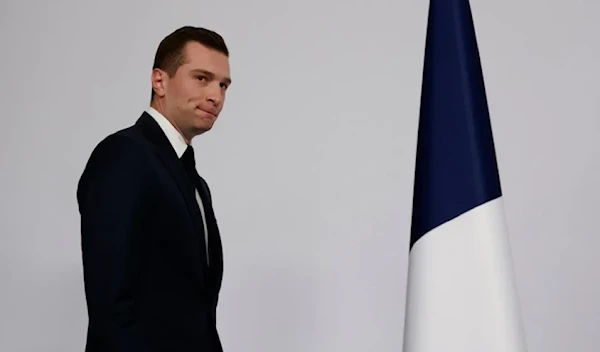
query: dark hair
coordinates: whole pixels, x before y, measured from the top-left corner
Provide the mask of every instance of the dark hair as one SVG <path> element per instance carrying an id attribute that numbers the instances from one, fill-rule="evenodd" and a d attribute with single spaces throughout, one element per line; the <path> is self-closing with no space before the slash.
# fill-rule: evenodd
<path id="1" fill-rule="evenodd" d="M 184 64 L 186 59 L 184 50 L 187 43 L 192 42 L 196 42 L 229 56 L 229 52 L 222 36 L 215 32 L 205 28 L 188 26 L 184 26 L 176 30 L 164 38 L 159 45 L 154 60 L 153 69 L 159 68 L 167 72 L 170 77 L 174 76 L 178 68 Z M 154 91 L 152 88 L 151 101 L 154 97 Z"/>

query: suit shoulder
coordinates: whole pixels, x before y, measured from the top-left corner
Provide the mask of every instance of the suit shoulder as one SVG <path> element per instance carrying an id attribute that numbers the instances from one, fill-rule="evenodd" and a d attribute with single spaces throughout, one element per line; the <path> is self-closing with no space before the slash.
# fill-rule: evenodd
<path id="1" fill-rule="evenodd" d="M 143 143 L 132 134 L 130 129 L 124 129 L 107 136 L 96 145 L 93 149 L 87 164 L 94 162 L 113 162 L 125 158 L 130 158 L 134 156 L 142 157 L 143 153 Z"/>
<path id="2" fill-rule="evenodd" d="M 102 179 L 112 174 L 118 174 L 131 177 L 144 174 L 148 166 L 148 158 L 143 141 L 139 139 L 131 128 L 127 128 L 109 135 L 100 141 L 93 149 L 81 175 L 78 186 L 79 189 L 83 186 L 94 180 Z"/>

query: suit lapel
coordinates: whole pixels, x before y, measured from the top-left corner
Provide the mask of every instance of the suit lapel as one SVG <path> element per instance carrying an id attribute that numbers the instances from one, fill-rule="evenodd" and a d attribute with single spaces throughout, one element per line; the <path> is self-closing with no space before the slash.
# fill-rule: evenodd
<path id="1" fill-rule="evenodd" d="M 158 125 L 151 116 L 144 112 L 137 123 L 144 131 L 147 137 L 155 144 L 157 153 L 176 184 L 184 201 L 193 224 L 194 234 L 192 237 L 199 250 L 199 254 L 200 260 L 195 261 L 199 269 L 197 272 L 202 274 L 205 284 L 207 267 L 206 262 L 206 245 L 203 239 L 204 231 L 202 225 L 202 219 L 199 207 L 194 195 L 194 187 L 188 177 L 182 165 L 170 143 Z"/>
<path id="2" fill-rule="evenodd" d="M 209 269 L 211 273 L 212 285 L 215 290 L 219 290 L 221 285 L 223 268 L 222 245 L 218 226 L 214 212 L 212 203 L 212 199 L 208 185 L 202 177 L 198 175 L 200 192 L 204 193 L 202 197 L 205 204 L 205 213 L 207 222 L 207 226 L 209 234 L 209 253 L 211 260 L 211 265 Z"/>

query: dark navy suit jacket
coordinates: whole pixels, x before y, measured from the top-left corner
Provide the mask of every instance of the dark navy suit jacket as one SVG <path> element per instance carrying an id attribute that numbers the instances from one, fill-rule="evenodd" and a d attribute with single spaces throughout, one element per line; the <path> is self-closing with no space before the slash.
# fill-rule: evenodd
<path id="1" fill-rule="evenodd" d="M 99 143 L 92 153 L 78 184 L 77 197 L 81 219 L 81 239 L 85 289 L 89 319 L 86 352 L 221 352 L 222 348 L 216 326 L 216 309 L 222 280 L 223 264 L 221 241 L 208 187 L 202 178 L 198 191 L 203 193 L 209 204 L 204 204 L 208 230 L 210 266 L 207 262 L 203 225 L 200 210 L 194 195 L 194 188 L 168 139 L 154 119 L 144 112 L 135 125 L 110 135 Z"/>

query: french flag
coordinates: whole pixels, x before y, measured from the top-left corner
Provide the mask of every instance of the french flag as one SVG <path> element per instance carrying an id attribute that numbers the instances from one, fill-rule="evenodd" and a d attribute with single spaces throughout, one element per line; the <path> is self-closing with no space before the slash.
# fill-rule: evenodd
<path id="1" fill-rule="evenodd" d="M 481 66 L 469 0 L 430 0 L 429 8 L 416 162 L 403 352 L 526 352 L 526 346 L 515 284 L 509 243 L 503 210 L 502 194 Z"/>

